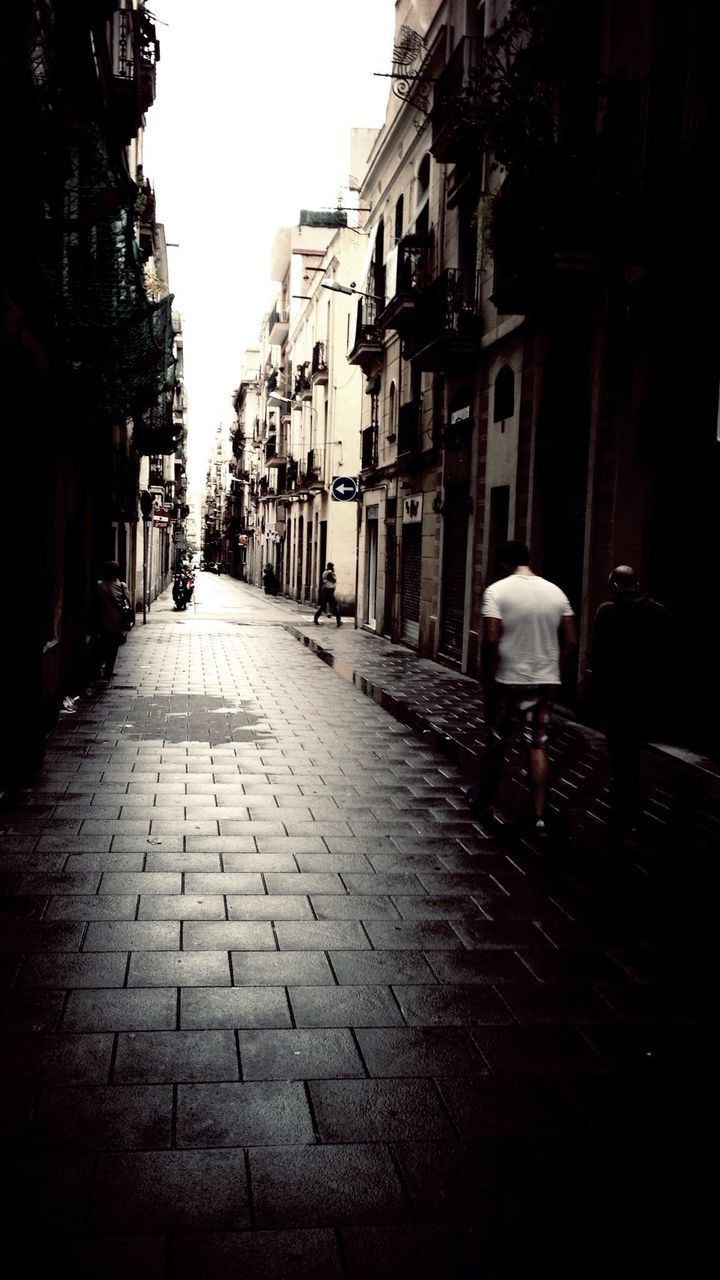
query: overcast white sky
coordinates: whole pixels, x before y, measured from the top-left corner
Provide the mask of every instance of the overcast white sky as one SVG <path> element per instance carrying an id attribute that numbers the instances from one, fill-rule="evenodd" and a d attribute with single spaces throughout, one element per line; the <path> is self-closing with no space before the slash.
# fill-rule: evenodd
<path id="1" fill-rule="evenodd" d="M 156 190 L 158 220 L 165 225 L 167 239 L 181 246 L 169 249 L 170 285 L 183 319 L 189 416 L 189 466 L 191 486 L 203 484 L 210 445 L 218 422 L 232 422 L 231 396 L 240 379 L 244 350 L 256 344 L 261 321 L 270 299 L 270 251 L 276 228 L 296 223 L 300 208 L 333 207 L 348 179 L 351 126 L 381 126 L 391 82 L 372 73 L 391 70 L 395 0 L 149 0 L 161 45 L 156 101 L 148 115 L 145 143 L 145 171 Z"/>

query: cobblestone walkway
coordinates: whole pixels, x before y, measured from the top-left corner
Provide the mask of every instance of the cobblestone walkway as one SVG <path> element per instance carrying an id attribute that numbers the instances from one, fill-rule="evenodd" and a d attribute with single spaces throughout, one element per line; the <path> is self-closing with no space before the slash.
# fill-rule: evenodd
<path id="1" fill-rule="evenodd" d="M 148 1280 L 379 1277 L 525 1277 L 532 1270 L 559 1276 L 704 1274 L 699 1260 L 712 1217 L 704 1160 L 715 1156 L 716 931 L 712 911 L 637 866 L 551 869 L 520 843 L 494 841 L 466 814 L 463 774 L 444 751 L 394 718 L 295 637 L 314 639 L 311 618 L 235 583 L 204 582 L 195 611 L 177 617 L 164 597 L 121 651 L 115 680 L 90 691 L 51 733 L 44 770 L 30 789 L 5 797 L 0 813 L 2 1040 L 0 1044 L 7 1256 L 19 1250 L 19 1274 Z M 372 640 L 348 629 L 333 633 L 338 661 L 365 653 L 365 680 L 374 681 Z M 428 697 L 437 688 L 427 663 Z"/>

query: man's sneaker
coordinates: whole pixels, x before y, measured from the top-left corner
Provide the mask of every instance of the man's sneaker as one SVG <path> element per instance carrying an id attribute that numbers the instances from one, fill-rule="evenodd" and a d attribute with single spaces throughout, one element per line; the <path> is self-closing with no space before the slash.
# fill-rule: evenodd
<path id="1" fill-rule="evenodd" d="M 315 625 L 320 625 L 319 620 L 316 618 L 313 619 Z"/>
<path id="2" fill-rule="evenodd" d="M 342 626 L 342 622 L 339 618 L 337 621 L 337 627 L 338 627 Z"/>

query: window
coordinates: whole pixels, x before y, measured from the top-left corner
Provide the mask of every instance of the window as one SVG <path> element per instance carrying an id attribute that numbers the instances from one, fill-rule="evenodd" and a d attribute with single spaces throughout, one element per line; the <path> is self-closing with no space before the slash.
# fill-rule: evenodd
<path id="1" fill-rule="evenodd" d="M 430 169 L 431 159 L 429 153 L 423 157 L 417 172 L 416 189 L 416 212 L 414 229 L 417 234 L 426 234 L 429 229 L 429 201 Z"/>
<path id="2" fill-rule="evenodd" d="M 384 221 L 380 219 L 377 228 L 374 251 L 374 259 L 372 267 L 372 291 L 376 299 L 384 299 L 385 293 L 385 270 L 384 259 L 385 255 L 384 242 Z"/>
<path id="3" fill-rule="evenodd" d="M 494 389 L 493 416 L 493 422 L 503 422 L 513 416 L 515 411 L 515 393 L 514 384 L 515 378 L 513 369 L 507 365 L 503 365 L 495 378 Z"/>
<path id="4" fill-rule="evenodd" d="M 396 392 L 395 383 L 392 382 L 389 389 L 387 405 L 387 436 L 389 440 L 395 437 L 396 431 Z"/>
<path id="5" fill-rule="evenodd" d="M 395 207 L 395 213 L 394 236 L 396 242 L 401 238 L 403 233 L 404 211 L 404 197 L 400 194 Z"/>

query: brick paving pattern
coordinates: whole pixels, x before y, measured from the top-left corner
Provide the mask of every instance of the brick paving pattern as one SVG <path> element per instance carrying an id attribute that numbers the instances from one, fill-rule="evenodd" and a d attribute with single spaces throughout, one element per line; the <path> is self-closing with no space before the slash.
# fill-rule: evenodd
<path id="1" fill-rule="evenodd" d="M 531 1269 L 557 1276 L 703 1274 L 712 1182 L 704 1172 L 716 1135 L 714 1015 L 717 943 L 713 893 L 643 843 L 611 860 L 588 834 L 601 829 L 604 769 L 599 741 L 562 728 L 555 770 L 561 794 L 573 743 L 578 796 L 567 800 L 571 813 L 597 812 L 559 866 L 522 841 L 489 834 L 466 811 L 462 747 L 478 737 L 483 713 L 474 683 L 348 626 L 312 635 L 312 613 L 239 584 L 200 576 L 196 609 L 178 618 L 164 596 L 121 651 L 115 680 L 90 690 L 50 734 L 45 767 L 32 786 L 3 800 L 0 815 L 2 1034 L 0 1045 L 7 1251 L 25 1260 L 17 1273 L 174 1280 L 250 1277 L 525 1277 Z M 512 772 L 505 799 L 519 802 L 519 774 Z"/>

